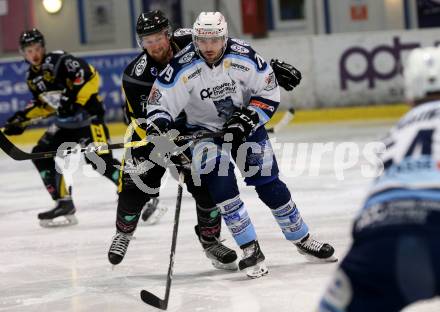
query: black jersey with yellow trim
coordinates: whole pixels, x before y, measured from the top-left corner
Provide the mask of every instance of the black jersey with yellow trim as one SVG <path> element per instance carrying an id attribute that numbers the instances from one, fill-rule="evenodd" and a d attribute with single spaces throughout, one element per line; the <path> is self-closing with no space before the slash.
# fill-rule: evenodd
<path id="1" fill-rule="evenodd" d="M 50 91 L 66 90 L 70 96 L 75 96 L 84 85 L 95 76 L 95 69 L 84 60 L 61 50 L 51 52 L 45 55 L 41 66 L 37 67 L 31 65 L 28 71 L 26 80 L 29 88 L 33 94 L 35 99 L 38 99 L 39 94 Z"/>
<path id="2" fill-rule="evenodd" d="M 69 98 L 71 102 L 79 105 L 92 115 L 103 115 L 104 109 L 102 102 L 99 98 L 98 94 L 99 88 L 99 75 L 93 67 L 84 60 L 74 56 L 64 51 L 58 50 L 46 54 L 40 66 L 36 66 L 30 65 L 27 73 L 26 80 L 28 87 L 34 97 L 33 106 L 26 108 L 27 116 L 42 115 L 52 113 L 53 109 L 47 108 L 45 103 L 40 102 L 40 95 L 47 92 L 54 91 L 59 91 Z"/>
<path id="3" fill-rule="evenodd" d="M 126 122 L 130 122 L 134 119 L 142 118 L 146 118 L 146 106 L 149 95 L 154 82 L 161 71 L 165 68 L 167 64 L 161 64 L 156 62 L 145 50 L 135 57 L 125 69 L 122 76 L 122 87 L 125 97 L 124 110 Z M 174 31 L 170 38 L 170 43 L 173 50 L 173 54 L 176 54 L 192 42 L 192 29 L 182 28 Z M 141 132 L 139 135 L 143 135 Z"/>

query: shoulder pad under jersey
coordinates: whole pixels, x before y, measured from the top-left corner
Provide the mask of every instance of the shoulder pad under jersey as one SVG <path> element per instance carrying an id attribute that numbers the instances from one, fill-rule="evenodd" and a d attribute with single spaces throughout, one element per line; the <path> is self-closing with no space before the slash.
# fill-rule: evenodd
<path id="1" fill-rule="evenodd" d="M 225 54 L 225 57 L 229 56 L 233 58 L 237 58 L 249 63 L 250 63 L 256 67 L 257 71 L 264 71 L 267 69 L 268 65 L 264 59 L 257 53 L 255 51 L 249 44 L 242 40 L 234 38 L 228 38 Z"/>
<path id="2" fill-rule="evenodd" d="M 181 51 L 175 55 L 169 64 L 159 75 L 158 79 L 159 83 L 166 85 L 173 84 L 175 83 L 180 75 L 187 70 L 193 67 L 200 62 L 202 62 L 199 57 L 194 48 L 192 43 L 187 46 Z"/>
<path id="3" fill-rule="evenodd" d="M 124 75 L 131 77 L 131 78 L 145 82 L 154 82 L 155 79 L 159 72 L 158 68 L 151 62 L 146 52 L 142 52 L 134 59 L 127 66 L 124 71 Z"/>
<path id="4" fill-rule="evenodd" d="M 54 70 L 58 67 L 61 60 L 68 55 L 65 51 L 57 50 L 58 51 L 53 51 L 45 55 L 42 66 L 42 69 L 45 70 L 56 71 Z"/>
<path id="5" fill-rule="evenodd" d="M 171 40 L 181 49 L 188 45 L 188 44 L 192 42 L 192 29 L 188 28 L 181 28 L 174 31 L 174 32 Z"/>

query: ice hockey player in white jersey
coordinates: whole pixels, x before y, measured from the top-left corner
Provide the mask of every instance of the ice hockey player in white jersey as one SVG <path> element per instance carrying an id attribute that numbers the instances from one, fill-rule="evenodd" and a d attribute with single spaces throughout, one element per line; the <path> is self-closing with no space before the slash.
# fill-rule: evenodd
<path id="1" fill-rule="evenodd" d="M 238 39 L 227 38 L 227 24 L 222 14 L 218 12 L 201 12 L 193 27 L 193 42 L 182 50 L 160 74 L 152 88 L 147 107 L 147 124 L 165 131 L 169 129 L 180 112 L 186 112 L 188 129 L 218 132 L 223 131 L 228 134 L 223 138 L 197 144 L 193 150 L 193 179 L 200 178 L 200 182 L 208 187 L 211 196 L 220 209 L 223 218 L 238 245 L 243 249 L 244 254 L 238 266 L 251 277 L 259 277 L 269 272 L 264 263 L 265 258 L 258 243 L 255 231 L 244 204 L 240 198 L 232 160 L 236 162 L 242 173 L 252 165 L 257 171 L 252 175 L 246 174 L 245 183 L 254 186 L 259 197 L 271 210 L 287 240 L 295 244 L 299 252 L 320 261 L 335 261 L 333 246 L 313 239 L 294 202 L 287 187 L 278 177 L 278 167 L 264 125 L 273 115 L 279 105 L 280 91 L 276 78 L 270 65 L 246 43 Z M 243 143 L 253 146 L 251 150 L 239 149 Z M 216 168 L 209 171 L 205 168 Z M 232 142 L 224 142 L 232 138 Z"/>
<path id="2" fill-rule="evenodd" d="M 389 312 L 400 311 L 406 306 L 417 301 L 432 298 L 440 295 L 440 120 L 440 48 L 429 47 L 412 50 L 404 67 L 405 93 L 413 107 L 391 130 L 385 140 L 386 150 L 382 155 L 383 173 L 374 182 L 363 207 L 355 220 L 353 228 L 353 243 L 348 253 L 341 263 L 321 302 L 317 311 L 360 312 Z"/>

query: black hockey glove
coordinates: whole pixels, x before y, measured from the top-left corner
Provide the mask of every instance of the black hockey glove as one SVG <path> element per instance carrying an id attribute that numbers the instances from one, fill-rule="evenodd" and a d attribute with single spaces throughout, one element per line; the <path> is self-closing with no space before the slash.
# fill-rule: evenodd
<path id="1" fill-rule="evenodd" d="M 232 114 L 231 118 L 225 123 L 223 129 L 225 133 L 229 133 L 233 135 L 233 140 L 234 144 L 239 144 L 243 143 L 253 130 L 257 127 L 259 120 L 258 113 L 254 111 L 247 108 L 242 108 Z"/>
<path id="2" fill-rule="evenodd" d="M 290 91 L 297 86 L 298 86 L 302 78 L 301 72 L 291 65 L 287 63 L 280 61 L 276 59 L 272 59 L 270 64 L 274 71 L 274 73 L 280 86 L 284 88 L 285 90 Z"/>
<path id="3" fill-rule="evenodd" d="M 72 117 L 75 113 L 76 110 L 75 103 L 71 98 L 63 94 L 60 98 L 60 103 L 57 112 L 58 117 L 63 118 Z"/>
<path id="4" fill-rule="evenodd" d="M 4 131 L 3 132 L 7 135 L 19 135 L 23 133 L 26 127 L 23 123 L 24 122 L 28 120 L 30 120 L 24 115 L 26 114 L 22 111 L 17 111 L 14 115 L 10 117 L 4 127 Z"/>

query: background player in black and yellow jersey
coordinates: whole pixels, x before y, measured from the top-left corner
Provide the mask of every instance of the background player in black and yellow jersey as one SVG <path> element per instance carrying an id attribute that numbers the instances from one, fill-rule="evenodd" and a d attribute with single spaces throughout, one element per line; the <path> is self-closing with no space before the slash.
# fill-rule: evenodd
<path id="1" fill-rule="evenodd" d="M 27 74 L 27 84 L 34 98 L 25 109 L 17 112 L 6 123 L 4 133 L 8 135 L 18 135 L 23 133 L 27 121 L 47 116 L 56 115 L 53 123 L 34 147 L 32 152 L 40 152 L 56 150 L 60 145 L 66 142 L 76 142 L 86 145 L 92 142 L 106 143 L 109 138 L 108 129 L 104 122 L 104 105 L 98 93 L 100 77 L 97 71 L 84 60 L 62 51 L 54 51 L 46 54 L 44 37 L 36 28 L 28 31 L 24 31 L 19 38 L 20 50 L 26 61 L 30 64 Z M 70 189 L 66 186 L 63 175 L 58 172 L 54 158 L 48 159 L 38 159 L 33 161 L 52 199 L 56 201 L 56 207 L 46 212 L 40 213 L 38 217 L 42 226 L 49 226 L 68 225 L 78 223 L 74 215 L 75 211 Z M 113 158 L 111 151 L 106 151 L 98 155 L 105 163 L 105 167 L 98 170 L 106 177 L 116 184 L 118 179 L 120 161 Z M 87 162 L 97 169 L 97 165 L 86 157 Z M 64 216 L 66 220 L 58 221 L 53 220 L 60 216 Z"/>

